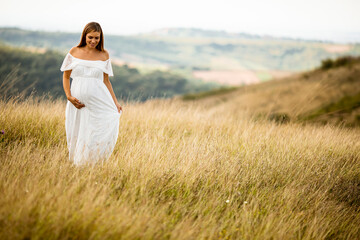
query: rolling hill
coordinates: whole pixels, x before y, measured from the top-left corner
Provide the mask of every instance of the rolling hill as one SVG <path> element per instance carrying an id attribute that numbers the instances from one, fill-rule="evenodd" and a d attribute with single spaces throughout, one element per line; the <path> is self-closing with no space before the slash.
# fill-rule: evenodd
<path id="1" fill-rule="evenodd" d="M 180 74 L 188 79 L 202 79 L 208 81 L 222 82 L 226 79 L 225 84 L 238 85 L 264 81 L 283 76 L 287 76 L 295 72 L 313 69 L 325 58 L 335 58 L 346 55 L 356 56 L 360 54 L 360 44 L 335 44 L 337 43 L 284 38 L 276 38 L 269 36 L 261 36 L 242 33 L 229 33 L 222 31 L 213 31 L 197 29 L 172 28 L 174 29 L 160 29 L 152 32 L 129 36 L 105 35 L 106 46 L 114 60 L 120 64 L 126 63 L 130 66 L 138 67 L 141 72 L 145 72 L 155 69 L 168 70 Z M 0 28 L 0 41 L 17 46 L 35 47 L 39 49 L 55 49 L 64 53 L 79 42 L 80 33 L 48 32 L 31 31 L 14 28 Z"/>
<path id="2" fill-rule="evenodd" d="M 326 123 L 343 124 L 346 126 L 360 126 L 360 57 L 344 57 L 334 60 L 324 60 L 321 66 L 311 71 L 303 72 L 297 74 L 289 77 L 268 82 L 236 88 L 227 88 L 215 91 L 184 95 L 183 99 L 192 101 L 199 106 L 218 112 L 218 114 L 224 114 L 229 111 L 240 117 L 243 112 L 247 112 L 255 118 L 265 118 L 272 119 L 279 122 L 296 121 L 308 121 L 320 123 Z"/>

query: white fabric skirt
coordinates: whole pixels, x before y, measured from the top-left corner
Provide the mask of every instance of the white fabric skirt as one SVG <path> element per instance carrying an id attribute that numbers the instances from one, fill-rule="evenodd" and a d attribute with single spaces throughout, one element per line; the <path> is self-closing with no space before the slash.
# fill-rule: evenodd
<path id="1" fill-rule="evenodd" d="M 92 164 L 100 161 L 102 162 L 107 160 L 113 151 L 118 137 L 120 113 L 119 113 L 108 89 L 101 79 L 95 78 L 81 77 L 77 77 L 72 80 L 70 91 L 72 95 L 86 106 L 78 110 L 70 101 L 67 102 L 65 116 L 66 117 L 65 124 L 67 140 L 67 144 L 69 152 L 69 158 L 75 165 Z"/>

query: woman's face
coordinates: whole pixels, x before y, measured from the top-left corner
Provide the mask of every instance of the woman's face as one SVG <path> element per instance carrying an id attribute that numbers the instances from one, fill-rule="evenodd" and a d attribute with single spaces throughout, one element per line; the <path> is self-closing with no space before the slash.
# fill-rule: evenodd
<path id="1" fill-rule="evenodd" d="M 86 43 L 88 47 L 92 48 L 96 48 L 96 47 L 100 41 L 100 32 L 96 32 L 95 31 L 88 33 L 86 36 Z"/>

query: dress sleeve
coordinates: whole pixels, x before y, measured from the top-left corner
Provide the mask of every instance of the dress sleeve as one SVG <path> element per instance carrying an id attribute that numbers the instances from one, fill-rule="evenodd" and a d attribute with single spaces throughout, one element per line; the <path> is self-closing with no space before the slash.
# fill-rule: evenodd
<path id="1" fill-rule="evenodd" d="M 63 71 L 71 70 L 72 68 L 72 58 L 70 54 L 68 53 L 65 57 L 61 66 L 60 70 Z"/>
<path id="2" fill-rule="evenodd" d="M 109 75 L 107 76 L 114 76 L 113 73 L 112 65 L 111 63 L 111 59 L 108 59 L 106 63 L 105 70 L 104 72 L 107 74 Z"/>

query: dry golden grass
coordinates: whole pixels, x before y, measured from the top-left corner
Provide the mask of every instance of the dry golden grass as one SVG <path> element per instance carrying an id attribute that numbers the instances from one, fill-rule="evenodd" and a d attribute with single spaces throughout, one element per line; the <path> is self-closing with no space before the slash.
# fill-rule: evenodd
<path id="1" fill-rule="evenodd" d="M 0 239 L 7 239 L 329 239 L 360 239 L 360 129 L 341 129 L 329 125 L 320 127 L 291 123 L 284 125 L 253 119 L 248 111 L 232 112 L 234 105 L 224 105 L 222 110 L 192 103 L 185 103 L 178 100 L 156 100 L 143 103 L 126 104 L 121 120 L 118 142 L 110 159 L 102 166 L 76 168 L 67 159 L 64 121 L 65 101 L 29 100 L 21 102 L 0 102 L 1 113 L 0 128 L 5 130 L 5 134 L 0 135 Z"/>
<path id="2" fill-rule="evenodd" d="M 355 64 L 352 66 L 347 66 L 326 70 L 328 71 L 318 70 L 314 70 L 310 72 L 299 73 L 292 76 L 252 85 L 244 86 L 235 91 L 229 93 L 206 98 L 196 101 L 197 105 L 217 111 L 221 114 L 231 111 L 235 115 L 241 114 L 245 111 L 254 114 L 286 113 L 290 116 L 291 120 L 297 120 L 298 117 L 336 101 L 345 96 L 352 96 L 360 93 L 360 64 Z M 354 116 L 348 115 L 343 121 L 351 121 Z"/>

